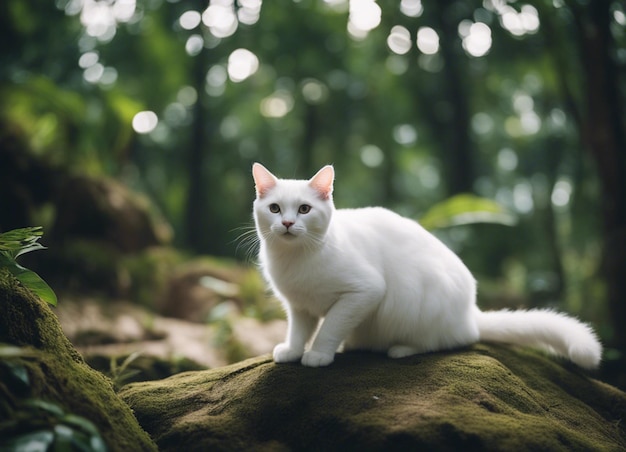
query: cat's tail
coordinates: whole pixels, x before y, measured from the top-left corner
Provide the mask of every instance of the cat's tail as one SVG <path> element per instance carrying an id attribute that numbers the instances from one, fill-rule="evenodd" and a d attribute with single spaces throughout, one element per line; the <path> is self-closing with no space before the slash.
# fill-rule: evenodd
<path id="1" fill-rule="evenodd" d="M 588 369 L 597 368 L 600 364 L 602 352 L 602 346 L 591 327 L 570 316 L 549 310 L 525 310 L 511 311 L 507 310 L 482 312 L 476 309 L 480 339 L 486 341 L 501 342 L 541 348 L 553 354 L 566 357 L 579 366 Z"/>

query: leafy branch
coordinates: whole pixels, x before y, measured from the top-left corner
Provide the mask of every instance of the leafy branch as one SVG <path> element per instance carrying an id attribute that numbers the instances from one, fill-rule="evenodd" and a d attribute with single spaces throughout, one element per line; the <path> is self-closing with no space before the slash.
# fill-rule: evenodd
<path id="1" fill-rule="evenodd" d="M 57 305 L 57 299 L 55 293 L 41 277 L 36 273 L 18 264 L 15 260 L 20 256 L 29 252 L 44 249 L 46 248 L 37 241 L 43 236 L 43 227 L 27 227 L 13 230 L 0 234 L 0 267 L 4 267 L 27 288 L 33 292 L 43 300 L 52 305 Z"/>
<path id="2" fill-rule="evenodd" d="M 510 226 L 517 224 L 517 217 L 508 211 L 495 201 L 470 194 L 460 194 L 451 197 L 431 207 L 419 220 L 420 224 L 424 227 L 429 230 L 461 225 L 480 223 L 489 223 Z"/>

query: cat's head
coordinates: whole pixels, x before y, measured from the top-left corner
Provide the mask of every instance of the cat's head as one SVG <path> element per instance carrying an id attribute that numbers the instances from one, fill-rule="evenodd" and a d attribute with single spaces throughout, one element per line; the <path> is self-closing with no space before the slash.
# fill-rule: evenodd
<path id="1" fill-rule="evenodd" d="M 332 166 L 326 166 L 319 170 L 315 176 L 308 180 L 279 179 L 259 163 L 255 163 L 252 170 L 257 195 L 254 204 L 254 219 L 260 237 L 270 243 L 274 243 L 278 245 L 293 246 L 303 245 L 310 247 L 321 243 L 330 223 L 334 209 L 332 198 L 334 171 Z"/>

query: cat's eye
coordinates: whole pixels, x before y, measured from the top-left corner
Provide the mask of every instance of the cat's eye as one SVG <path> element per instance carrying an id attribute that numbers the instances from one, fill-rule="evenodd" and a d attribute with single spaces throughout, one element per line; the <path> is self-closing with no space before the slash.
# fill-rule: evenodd
<path id="1" fill-rule="evenodd" d="M 269 209 L 271 213 L 279 213 L 280 211 L 280 207 L 278 204 L 274 203 L 273 203 L 269 205 Z"/>
<path id="2" fill-rule="evenodd" d="M 312 206 L 304 204 L 299 207 L 298 212 L 300 214 L 306 214 L 310 212 Z"/>

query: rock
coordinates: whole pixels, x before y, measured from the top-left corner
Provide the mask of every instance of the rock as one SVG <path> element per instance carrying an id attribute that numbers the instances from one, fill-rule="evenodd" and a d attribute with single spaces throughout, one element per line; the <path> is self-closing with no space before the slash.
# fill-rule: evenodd
<path id="1" fill-rule="evenodd" d="M 337 355 L 335 363 L 326 368 L 307 368 L 297 364 L 276 364 L 266 355 L 223 368 L 179 374 L 164 380 L 129 384 L 119 394 L 133 408 L 140 423 L 150 434 L 162 451 L 197 450 L 465 450 L 626 450 L 626 429 L 621 421 L 626 415 L 626 394 L 608 385 L 589 378 L 579 369 L 568 363 L 563 364 L 533 351 L 493 345 L 478 344 L 470 348 L 451 352 L 426 354 L 398 360 L 371 353 L 349 353 Z"/>
<path id="2" fill-rule="evenodd" d="M 135 365 L 147 359 L 155 361 L 169 361 L 172 369 L 177 369 L 182 362 L 196 363 L 198 367 L 211 368 L 224 366 L 235 361 L 236 356 L 247 358 L 270 352 L 276 344 L 284 339 L 287 328 L 286 320 L 271 320 L 264 322 L 251 318 L 241 316 L 238 311 L 219 322 L 201 324 L 158 315 L 141 306 L 122 300 L 101 300 L 85 297 L 72 298 L 66 297 L 55 310 L 65 334 L 75 347 L 91 366 L 106 373 L 110 371 L 111 357 L 119 361 L 133 353 L 141 353 L 142 359 L 132 364 L 130 368 L 141 371 L 145 376 L 154 372 L 146 372 L 143 364 L 137 369 Z M 236 345 L 240 352 L 235 356 L 230 356 L 229 345 Z"/>
<path id="3" fill-rule="evenodd" d="M 111 247 L 125 253 L 136 252 L 152 246 L 164 245 L 170 242 L 172 237 L 171 227 L 152 208 L 148 198 L 133 192 L 114 179 L 91 177 L 84 175 L 73 175 L 66 178 L 58 193 L 56 218 L 51 235 L 55 242 L 63 243 L 70 239 L 82 238 L 102 241 Z"/>
<path id="4" fill-rule="evenodd" d="M 0 270 L 0 344 L 11 344 L 10 350 L 19 350 L 12 356 L 1 356 L 3 368 L 24 369 L 26 375 L 20 375 L 21 385 L 28 398 L 43 402 L 45 407 L 59 407 L 51 411 L 60 411 L 68 422 L 78 422 L 76 416 L 86 419 L 94 424 L 110 450 L 156 451 L 155 445 L 138 424 L 130 409 L 115 393 L 110 380 L 88 366 L 63 333 L 56 317 L 47 304 L 23 287 L 4 269 Z M 3 441 L 11 441 L 19 434 L 54 431 L 58 434 L 67 434 L 69 427 L 56 425 L 56 420 L 44 419 L 14 419 L 25 412 L 19 409 L 27 403 L 14 389 L 14 382 L 9 381 L 10 374 L 0 373 L 0 450 L 4 450 Z M 37 430 L 29 430 L 28 425 Z M 16 424 L 20 430 L 16 432 Z"/>

